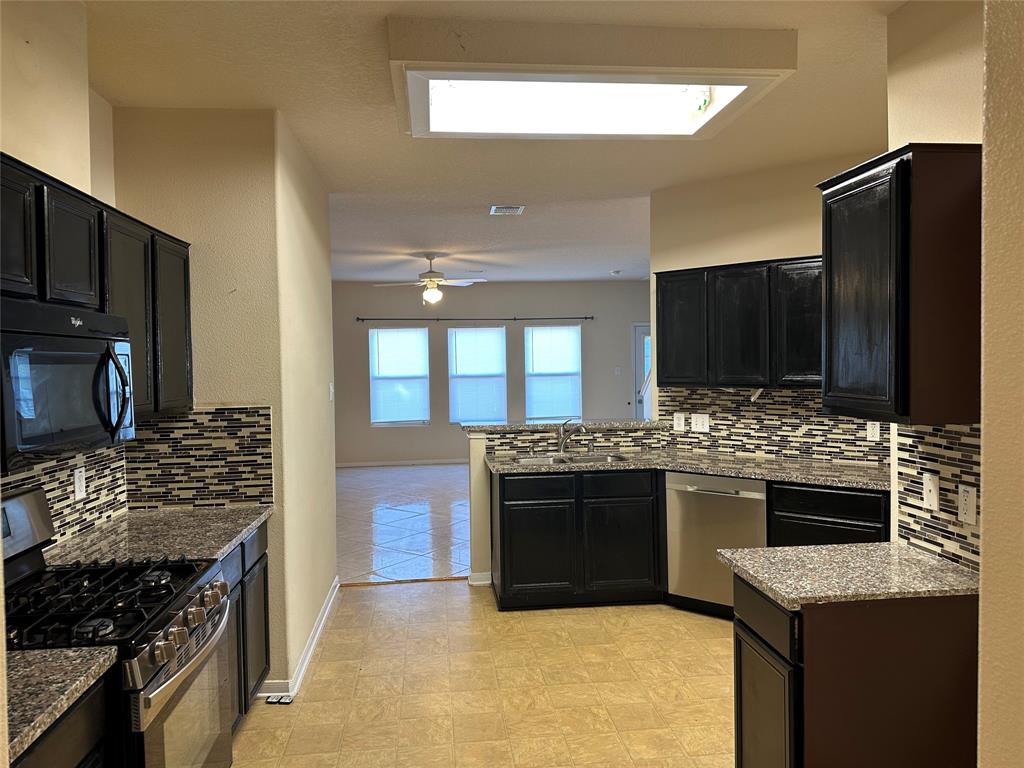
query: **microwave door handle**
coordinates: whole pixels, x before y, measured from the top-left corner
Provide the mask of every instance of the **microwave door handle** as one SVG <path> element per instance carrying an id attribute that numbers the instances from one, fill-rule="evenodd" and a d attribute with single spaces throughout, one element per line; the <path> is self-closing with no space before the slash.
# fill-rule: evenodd
<path id="1" fill-rule="evenodd" d="M 130 404 L 129 389 L 130 382 L 126 371 L 115 351 L 114 347 L 112 343 L 108 343 L 108 353 L 116 371 L 121 384 L 121 401 L 117 418 L 111 429 L 111 433 L 112 439 L 116 439 L 117 435 L 121 429 L 127 417 L 128 408 Z"/>

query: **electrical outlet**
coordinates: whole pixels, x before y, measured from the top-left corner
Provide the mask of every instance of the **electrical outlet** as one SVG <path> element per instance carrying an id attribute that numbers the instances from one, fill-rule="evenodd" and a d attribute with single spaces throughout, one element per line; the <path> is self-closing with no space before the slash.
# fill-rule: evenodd
<path id="1" fill-rule="evenodd" d="M 880 440 L 880 422 L 870 421 L 867 424 L 867 440 L 870 441 L 875 442 Z"/>
<path id="2" fill-rule="evenodd" d="M 83 500 L 86 496 L 87 492 L 86 485 L 86 475 L 85 468 L 77 468 L 74 472 L 74 500 L 77 501 Z"/>
<path id="3" fill-rule="evenodd" d="M 962 523 L 970 525 L 977 525 L 977 489 L 973 486 L 966 485 L 962 483 L 958 485 L 958 520 Z"/>
<path id="4" fill-rule="evenodd" d="M 686 417 L 685 413 L 673 413 L 673 430 L 677 432 L 684 432 L 686 429 Z"/>
<path id="5" fill-rule="evenodd" d="M 939 476 L 934 474 L 926 473 L 923 476 L 923 506 L 928 510 L 938 511 L 939 507 Z"/>
<path id="6" fill-rule="evenodd" d="M 691 425 L 692 431 L 706 433 L 710 431 L 710 418 L 709 414 L 699 414 L 695 413 L 691 415 Z"/>

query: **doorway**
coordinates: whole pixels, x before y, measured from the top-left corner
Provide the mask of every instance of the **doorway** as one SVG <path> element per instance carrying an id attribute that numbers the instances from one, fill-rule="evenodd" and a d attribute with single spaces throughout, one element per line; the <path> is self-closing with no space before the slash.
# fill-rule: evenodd
<path id="1" fill-rule="evenodd" d="M 651 327 L 649 323 L 633 325 L 634 409 L 635 416 L 639 421 L 650 417 L 650 413 L 645 407 L 645 401 L 649 396 L 649 388 L 647 382 L 651 369 Z"/>

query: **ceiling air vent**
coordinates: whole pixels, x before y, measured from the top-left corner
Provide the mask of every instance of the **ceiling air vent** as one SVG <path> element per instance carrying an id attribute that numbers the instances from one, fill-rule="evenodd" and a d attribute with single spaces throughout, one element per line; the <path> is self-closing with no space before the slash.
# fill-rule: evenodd
<path id="1" fill-rule="evenodd" d="M 523 214 L 525 209 L 525 205 L 492 205 L 490 208 L 490 216 L 519 216 Z"/>

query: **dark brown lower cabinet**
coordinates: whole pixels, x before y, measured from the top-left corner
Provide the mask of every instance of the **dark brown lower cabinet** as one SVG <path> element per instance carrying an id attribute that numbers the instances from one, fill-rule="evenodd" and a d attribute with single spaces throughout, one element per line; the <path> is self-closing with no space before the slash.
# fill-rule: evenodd
<path id="1" fill-rule="evenodd" d="M 790 546 L 884 542 L 890 540 L 890 526 L 889 493 L 885 491 L 803 486 L 785 483 L 772 483 L 769 487 L 767 534 L 767 546 Z"/>
<path id="2" fill-rule="evenodd" d="M 11 765 L 20 768 L 98 768 L 107 764 L 106 733 L 108 710 L 106 687 L 115 683 L 102 679 L 90 688 Z"/>
<path id="3" fill-rule="evenodd" d="M 662 474 L 646 471 L 529 474 L 493 477 L 492 538 L 492 582 L 499 609 L 657 601 L 663 599 L 666 580 L 665 527 Z"/>
<path id="4" fill-rule="evenodd" d="M 806 604 L 798 611 L 787 610 L 737 576 L 734 582 L 736 768 L 907 768 L 911 766 L 942 766 L 946 768 L 972 768 L 976 765 L 978 596 L 945 596 Z M 892 649 L 913 649 L 910 656 Z"/>
<path id="5" fill-rule="evenodd" d="M 229 658 L 231 711 L 236 714 L 232 725 L 232 731 L 236 730 L 247 710 L 243 674 L 244 645 L 242 633 L 239 629 L 243 626 L 244 618 L 242 602 L 242 588 L 240 582 L 229 593 L 231 615 L 229 621 L 225 643 L 228 649 Z"/>
<path id="6" fill-rule="evenodd" d="M 258 692 L 269 671 L 270 665 L 268 595 L 269 591 L 267 558 L 264 554 L 249 571 L 242 581 L 243 602 L 243 621 L 245 640 L 244 676 L 247 699 L 250 703 Z"/>

